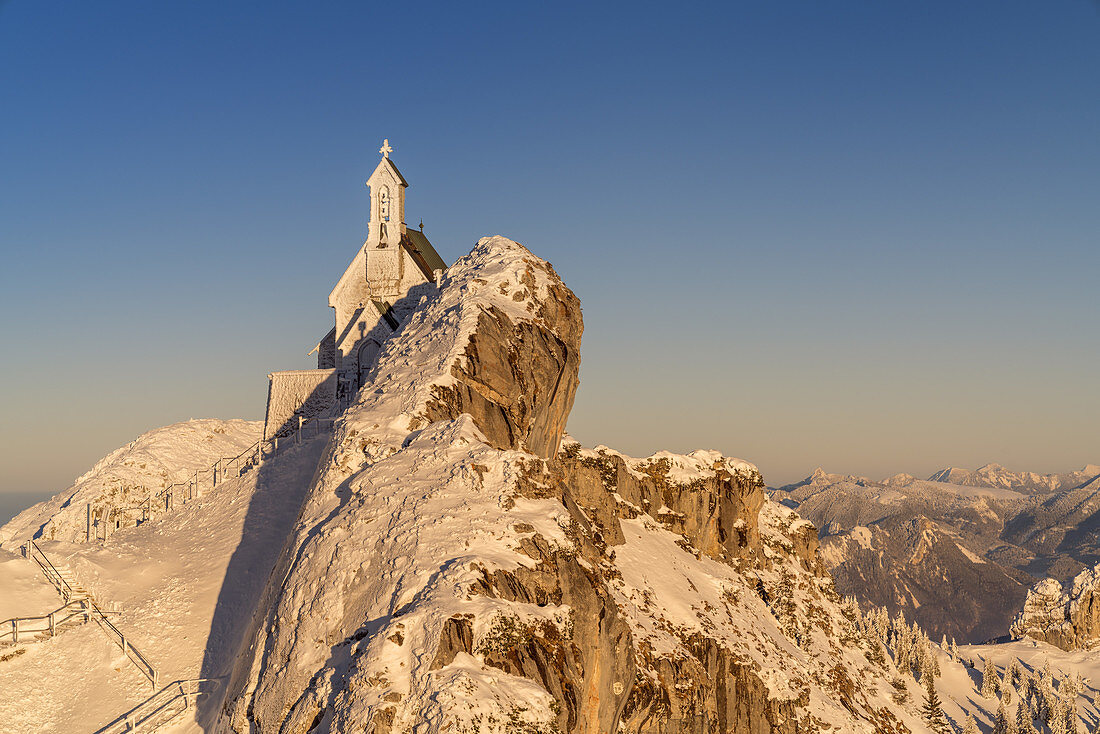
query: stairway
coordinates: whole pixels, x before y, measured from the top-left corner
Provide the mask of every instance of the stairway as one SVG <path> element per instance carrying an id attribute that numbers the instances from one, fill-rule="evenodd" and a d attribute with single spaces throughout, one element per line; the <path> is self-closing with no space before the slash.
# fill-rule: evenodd
<path id="1" fill-rule="evenodd" d="M 94 595 L 83 586 L 82 586 L 70 567 L 63 564 L 55 567 L 63 582 L 62 589 L 66 586 L 70 589 L 70 601 L 78 601 L 87 600 L 94 604 L 95 600 Z"/>

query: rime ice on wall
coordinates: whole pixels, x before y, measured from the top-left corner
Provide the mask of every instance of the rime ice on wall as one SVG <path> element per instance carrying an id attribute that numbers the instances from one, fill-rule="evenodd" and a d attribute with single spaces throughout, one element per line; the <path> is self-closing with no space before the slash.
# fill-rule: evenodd
<path id="1" fill-rule="evenodd" d="M 296 428 L 299 415 L 306 420 L 316 417 L 329 415 L 336 403 L 337 373 L 335 369 L 321 370 L 277 371 L 269 375 L 270 384 L 263 438 L 269 439 Z"/>

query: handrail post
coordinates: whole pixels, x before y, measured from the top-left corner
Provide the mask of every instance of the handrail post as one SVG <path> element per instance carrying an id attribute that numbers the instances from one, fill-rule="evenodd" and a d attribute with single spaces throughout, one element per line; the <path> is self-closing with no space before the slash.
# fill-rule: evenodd
<path id="1" fill-rule="evenodd" d="M 12 619 L 13 629 L 13 643 L 19 643 L 19 637 L 18 618 Z"/>
<path id="2" fill-rule="evenodd" d="M 55 612 L 50 612 L 49 617 L 49 633 L 52 638 L 56 633 L 55 616 Z"/>

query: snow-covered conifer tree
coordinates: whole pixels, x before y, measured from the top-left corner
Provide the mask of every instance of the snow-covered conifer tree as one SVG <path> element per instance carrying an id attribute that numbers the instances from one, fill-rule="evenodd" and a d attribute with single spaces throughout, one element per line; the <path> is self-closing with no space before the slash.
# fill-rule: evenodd
<path id="1" fill-rule="evenodd" d="M 1013 657 L 1006 670 L 1006 680 L 1015 685 L 1021 682 L 1021 670 L 1018 658 Z"/>
<path id="2" fill-rule="evenodd" d="M 1075 700 L 1065 702 L 1065 726 L 1066 734 L 1078 734 L 1079 729 L 1078 724 L 1077 708 Z"/>
<path id="3" fill-rule="evenodd" d="M 1051 734 L 1066 734 L 1066 718 L 1064 706 L 1059 701 L 1053 708 L 1048 724 Z"/>
<path id="4" fill-rule="evenodd" d="M 967 714 L 963 729 L 961 734 L 980 734 L 979 730 L 972 714 Z"/>
<path id="5" fill-rule="evenodd" d="M 987 656 L 984 662 L 983 675 L 982 673 L 981 695 L 985 698 L 993 698 L 997 692 L 999 686 L 999 682 L 995 666 L 993 664 L 991 659 Z"/>
<path id="6" fill-rule="evenodd" d="M 1068 704 L 1073 705 L 1078 697 L 1080 690 L 1078 682 L 1079 680 L 1079 674 L 1075 675 L 1071 675 L 1067 672 L 1063 676 L 1059 689 L 1060 697 Z"/>
<path id="7" fill-rule="evenodd" d="M 1058 718 L 1061 711 L 1061 702 L 1057 693 L 1052 686 L 1048 675 L 1045 679 L 1040 681 L 1040 703 L 1039 710 L 1040 718 L 1053 728 L 1053 721 Z"/>
<path id="8" fill-rule="evenodd" d="M 1002 698 L 1000 702 L 995 723 L 991 734 L 1017 734 L 1016 723 L 1016 716 L 1008 714 L 1005 702 Z"/>
<path id="9" fill-rule="evenodd" d="M 945 716 L 935 685 L 935 677 L 930 667 L 922 673 L 922 681 L 925 691 L 924 702 L 921 709 L 922 718 L 931 730 L 937 734 L 952 734 L 952 729 Z"/>
<path id="10" fill-rule="evenodd" d="M 1016 725 L 1018 734 L 1038 734 L 1034 725 L 1031 711 L 1022 695 L 1016 706 Z"/>

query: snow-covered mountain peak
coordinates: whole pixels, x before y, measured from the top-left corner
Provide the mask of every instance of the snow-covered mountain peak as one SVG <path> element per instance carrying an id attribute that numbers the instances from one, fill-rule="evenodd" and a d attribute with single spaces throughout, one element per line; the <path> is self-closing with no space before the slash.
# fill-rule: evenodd
<path id="1" fill-rule="evenodd" d="M 411 431 L 443 416 L 455 417 L 464 411 L 475 416 L 487 442 L 500 448 L 521 446 L 547 457 L 556 451 L 564 425 L 564 416 L 532 433 L 532 412 L 571 403 L 576 380 L 561 380 L 562 369 L 574 371 L 579 362 L 580 312 L 578 300 L 561 282 L 551 266 L 511 239 L 498 236 L 481 238 L 470 253 L 448 268 L 436 291 L 422 295 L 418 309 L 384 347 L 355 403 L 346 413 L 341 440 L 357 440 L 356 461 L 372 463 L 400 448 Z M 508 360 L 526 357 L 541 345 L 531 345 L 525 337 L 537 333 L 545 334 L 553 357 L 545 357 L 530 377 L 550 384 L 520 384 L 513 381 Z M 499 336 L 507 332 L 515 352 L 489 364 L 478 364 L 484 356 L 478 349 L 479 333 Z M 463 378 L 480 368 L 500 384 L 492 386 Z M 502 411 L 489 407 L 494 398 L 509 405 Z M 507 394 L 491 395 L 493 388 L 506 389 Z M 356 471 L 362 463 L 346 466 L 347 471 Z M 562 364 L 551 364 L 556 356 Z"/>

